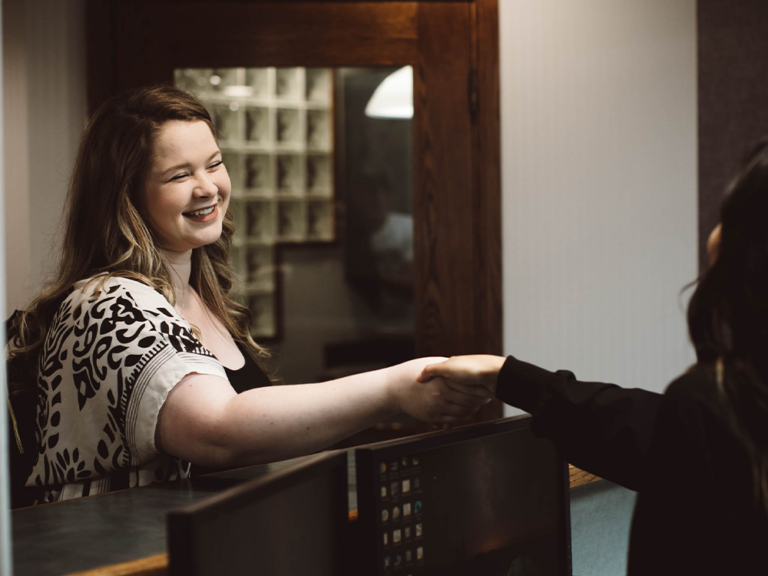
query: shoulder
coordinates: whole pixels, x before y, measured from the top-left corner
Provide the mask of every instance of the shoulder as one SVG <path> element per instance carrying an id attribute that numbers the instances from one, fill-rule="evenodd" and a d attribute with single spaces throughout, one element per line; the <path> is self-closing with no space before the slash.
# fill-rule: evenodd
<path id="1" fill-rule="evenodd" d="M 168 334 L 191 333 L 191 328 L 162 294 L 148 285 L 128 278 L 101 275 L 79 281 L 73 287 L 72 291 L 62 303 L 52 320 L 46 339 L 62 340 L 67 338 L 73 329 L 73 337 L 91 339 L 96 335 L 91 333 L 95 330 L 99 333 L 110 333 L 117 329 L 137 328 L 142 325 L 149 329 Z"/>
<path id="2" fill-rule="evenodd" d="M 91 305 L 107 300 L 112 300 L 118 297 L 128 297 L 140 304 L 152 308 L 162 308 L 169 315 L 174 315 L 173 307 L 162 294 L 147 284 L 128 278 L 122 277 L 99 275 L 76 282 L 68 299 L 74 304 Z"/>
<path id="3" fill-rule="evenodd" d="M 174 323 L 186 324 L 167 299 L 158 291 L 146 284 L 129 278 L 101 275 L 81 280 L 74 284 L 72 291 L 62 303 L 53 321 L 52 326 L 68 320 L 77 321 L 84 317 L 103 319 L 116 316 L 124 318 L 132 317 L 136 320 L 160 317 Z"/>
<path id="4" fill-rule="evenodd" d="M 708 405 L 719 405 L 717 385 L 715 379 L 715 368 L 713 364 L 695 364 L 679 377 L 669 384 L 664 394 L 670 400 Z"/>
<path id="5" fill-rule="evenodd" d="M 214 358 L 195 335 L 189 323 L 182 317 L 162 294 L 150 286 L 128 278 L 99 276 L 76 282 L 72 293 L 62 304 L 50 327 L 47 338 L 52 341 L 66 340 L 73 342 L 83 340 L 90 347 L 97 338 L 114 336 L 121 344 L 140 337 L 139 343 L 155 342 L 158 337 L 167 341 L 176 352 Z"/>
<path id="6" fill-rule="evenodd" d="M 713 364 L 696 364 L 670 384 L 664 394 L 664 414 L 675 421 L 675 427 L 696 429 L 701 433 L 706 430 L 708 435 L 716 430 L 730 430 L 729 418 L 719 391 L 715 377 L 715 369 Z"/>

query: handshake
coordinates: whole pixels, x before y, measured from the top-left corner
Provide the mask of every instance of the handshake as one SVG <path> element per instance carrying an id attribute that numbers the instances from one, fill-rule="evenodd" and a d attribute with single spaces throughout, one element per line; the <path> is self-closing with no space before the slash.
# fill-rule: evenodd
<path id="1" fill-rule="evenodd" d="M 471 355 L 453 357 L 449 359 L 436 357 L 415 359 L 392 367 L 390 391 L 400 410 L 423 421 L 434 424 L 452 425 L 462 423 L 495 396 L 498 374 L 505 361 L 504 357 L 489 355 Z"/>

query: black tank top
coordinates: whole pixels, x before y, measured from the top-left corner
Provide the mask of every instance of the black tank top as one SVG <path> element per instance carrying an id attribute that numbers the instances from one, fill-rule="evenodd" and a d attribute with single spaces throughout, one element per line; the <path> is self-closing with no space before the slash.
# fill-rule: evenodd
<path id="1" fill-rule="evenodd" d="M 253 359 L 240 342 L 235 342 L 238 348 L 245 358 L 245 362 L 244 366 L 237 370 L 231 370 L 225 367 L 225 371 L 228 379 L 232 386 L 238 394 L 251 389 L 263 387 L 271 385 L 271 381 L 267 375 L 258 365 Z"/>

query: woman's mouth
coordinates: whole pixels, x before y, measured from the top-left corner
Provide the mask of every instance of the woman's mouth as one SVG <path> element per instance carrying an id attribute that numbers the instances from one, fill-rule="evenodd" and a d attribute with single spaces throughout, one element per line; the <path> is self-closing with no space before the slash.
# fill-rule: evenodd
<path id="1" fill-rule="evenodd" d="M 184 217 L 195 222 L 202 222 L 200 223 L 208 222 L 213 220 L 217 217 L 218 213 L 217 205 L 214 205 L 207 208 L 185 213 L 182 213 Z"/>

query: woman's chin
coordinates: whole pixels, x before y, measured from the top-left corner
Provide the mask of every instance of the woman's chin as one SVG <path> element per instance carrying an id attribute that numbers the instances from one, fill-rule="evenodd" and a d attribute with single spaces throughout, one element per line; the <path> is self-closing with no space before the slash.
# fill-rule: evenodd
<path id="1" fill-rule="evenodd" d="M 166 250 L 177 252 L 185 252 L 213 244 L 220 238 L 221 234 L 217 234 L 199 235 L 193 238 L 186 238 L 183 242 L 179 242 L 165 245 L 160 247 Z"/>
<path id="2" fill-rule="evenodd" d="M 213 244 L 221 237 L 221 233 L 215 235 L 211 235 L 201 239 L 197 242 L 195 247 L 197 248 Z"/>
<path id="3" fill-rule="evenodd" d="M 221 237 L 222 231 L 222 227 L 221 222 L 214 222 L 209 226 L 193 235 L 189 239 L 189 243 L 192 244 L 195 248 L 213 244 Z"/>

